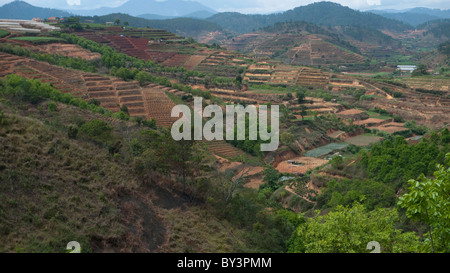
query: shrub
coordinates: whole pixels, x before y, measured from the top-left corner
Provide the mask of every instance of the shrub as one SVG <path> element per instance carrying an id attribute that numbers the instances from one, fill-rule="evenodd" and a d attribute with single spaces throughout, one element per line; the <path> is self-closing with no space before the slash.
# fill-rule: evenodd
<path id="1" fill-rule="evenodd" d="M 84 137 L 93 141 L 98 144 L 105 144 L 111 140 L 112 138 L 112 132 L 111 134 L 112 129 L 105 121 L 101 120 L 92 120 L 82 125 L 79 130 L 79 134 Z"/>
<path id="2" fill-rule="evenodd" d="M 74 125 L 69 125 L 68 130 L 68 137 L 71 139 L 76 139 L 78 134 L 78 127 Z"/>
<path id="3" fill-rule="evenodd" d="M 397 122 L 404 122 L 404 119 L 400 116 L 398 115 L 394 115 L 396 116 L 393 116 L 394 121 Z"/>
<path id="4" fill-rule="evenodd" d="M 393 94 L 394 98 L 402 98 L 403 97 L 403 93 L 399 92 L 394 92 Z"/>
<path id="5" fill-rule="evenodd" d="M 47 107 L 50 112 L 55 112 L 57 110 L 57 106 L 56 103 L 52 102 L 50 102 Z"/>
<path id="6" fill-rule="evenodd" d="M 151 120 L 145 120 L 141 123 L 145 126 L 153 129 L 156 129 L 156 123 L 155 119 L 152 118 Z"/>

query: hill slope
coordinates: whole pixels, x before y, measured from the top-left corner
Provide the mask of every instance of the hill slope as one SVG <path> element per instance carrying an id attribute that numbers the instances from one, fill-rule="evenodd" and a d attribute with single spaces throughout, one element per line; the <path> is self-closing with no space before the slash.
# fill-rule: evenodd
<path id="1" fill-rule="evenodd" d="M 141 27 L 145 28 L 147 27 L 155 29 L 161 29 L 169 31 L 184 36 L 189 36 L 187 37 L 195 36 L 199 33 L 204 31 L 209 32 L 219 31 L 223 28 L 219 25 L 205 20 L 190 18 L 177 18 L 161 20 L 151 20 L 143 18 L 135 17 L 126 14 L 120 13 L 113 13 L 115 14 L 104 15 L 106 16 L 83 17 L 84 20 L 91 20 L 96 23 L 100 23 L 113 22 L 117 19 L 119 19 L 121 23 L 128 22 L 130 27 Z"/>

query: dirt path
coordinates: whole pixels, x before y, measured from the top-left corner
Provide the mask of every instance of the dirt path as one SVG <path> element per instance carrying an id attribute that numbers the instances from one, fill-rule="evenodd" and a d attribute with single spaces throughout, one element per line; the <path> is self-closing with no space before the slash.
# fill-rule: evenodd
<path id="1" fill-rule="evenodd" d="M 363 83 L 370 87 L 385 95 L 387 99 L 394 99 L 394 98 L 383 90 L 369 83 L 365 82 Z"/>
<path id="2" fill-rule="evenodd" d="M 300 195 L 299 195 L 292 189 L 287 185 L 285 186 L 285 190 L 286 190 L 291 193 L 301 198 L 310 203 L 314 204 L 318 203 L 313 201 L 312 201 Z"/>

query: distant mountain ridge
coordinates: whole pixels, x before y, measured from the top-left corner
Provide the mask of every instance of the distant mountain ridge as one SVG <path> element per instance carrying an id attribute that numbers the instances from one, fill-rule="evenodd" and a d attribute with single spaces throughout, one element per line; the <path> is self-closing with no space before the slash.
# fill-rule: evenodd
<path id="1" fill-rule="evenodd" d="M 415 8 L 406 10 L 371 10 L 370 12 L 383 16 L 387 18 L 398 20 L 411 25 L 415 27 L 424 23 L 440 19 L 446 19 L 450 18 L 450 10 L 431 9 L 419 7 Z"/>
<path id="2" fill-rule="evenodd" d="M 34 6 L 23 1 L 13 1 L 15 2 L 8 3 L 0 7 L 0 18 L 5 19 L 19 19 L 30 20 L 36 17 L 44 19 L 51 17 L 69 17 L 74 15 L 70 13 L 65 11 L 55 9 L 43 8 Z"/>
<path id="3" fill-rule="evenodd" d="M 269 26 L 279 22 L 300 21 L 321 25 L 330 26 L 353 25 L 359 25 L 363 27 L 401 31 L 411 28 L 410 26 L 402 22 L 371 13 L 358 11 L 332 2 L 319 2 L 308 5 L 295 8 L 278 14 L 260 15 L 246 15 L 234 12 L 220 13 L 212 16 L 206 20 L 217 23 L 223 27 L 241 33 L 245 33 Z"/>
<path id="4" fill-rule="evenodd" d="M 144 14 L 149 14 L 161 16 L 166 18 L 171 17 L 190 17 L 189 14 L 204 13 L 210 16 L 218 12 L 195 1 L 173 0 L 160 1 L 152 0 L 130 0 L 120 6 L 115 8 L 106 7 L 90 10 L 78 10 L 73 12 L 83 16 L 95 16 L 93 15 L 101 16 L 113 13 L 124 13 L 133 16 L 138 16 Z"/>

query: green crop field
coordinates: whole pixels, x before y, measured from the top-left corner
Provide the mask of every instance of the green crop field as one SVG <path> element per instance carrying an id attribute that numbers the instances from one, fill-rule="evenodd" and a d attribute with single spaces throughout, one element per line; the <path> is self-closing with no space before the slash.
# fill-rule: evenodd
<path id="1" fill-rule="evenodd" d="M 63 39 L 59 38 L 51 37 L 33 36 L 25 36 L 23 37 L 19 37 L 11 38 L 11 40 L 26 41 L 36 43 L 43 43 L 57 41 L 64 41 Z"/>
<path id="2" fill-rule="evenodd" d="M 11 33 L 5 30 L 1 29 L 0 29 L 0 38 L 2 38 L 7 36 Z"/>
<path id="3" fill-rule="evenodd" d="M 348 139 L 347 138 L 346 143 L 352 144 L 358 146 L 367 146 L 373 143 L 375 143 L 382 139 L 382 137 L 379 137 L 371 135 L 359 135 L 361 136 L 356 136 Z"/>
<path id="4" fill-rule="evenodd" d="M 309 157 L 320 157 L 330 153 L 334 151 L 343 149 L 349 145 L 345 143 L 331 143 L 326 145 L 325 145 L 309 151 L 304 154 L 304 156 Z"/>
<path id="5" fill-rule="evenodd" d="M 364 111 L 371 117 L 369 118 L 385 119 L 383 120 L 391 119 L 392 117 L 388 115 L 384 115 L 371 111 Z"/>

